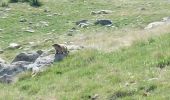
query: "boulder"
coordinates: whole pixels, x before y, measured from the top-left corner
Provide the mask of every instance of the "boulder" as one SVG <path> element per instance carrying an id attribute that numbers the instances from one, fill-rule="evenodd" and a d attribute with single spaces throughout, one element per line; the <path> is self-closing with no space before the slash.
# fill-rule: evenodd
<path id="1" fill-rule="evenodd" d="M 169 24 L 170 24 L 170 17 L 166 17 L 162 18 L 162 19 L 163 20 L 154 22 L 148 24 L 144 29 L 151 29 L 162 25 Z"/>
<path id="2" fill-rule="evenodd" d="M 153 22 L 149 24 L 148 23 L 147 27 L 143 28 L 145 29 L 149 29 L 162 25 L 166 23 L 164 22 Z"/>
<path id="3" fill-rule="evenodd" d="M 53 63 L 55 58 L 53 54 L 52 55 L 44 56 L 40 56 L 35 62 L 36 65 L 37 63 L 37 66 L 44 66 L 49 65 Z"/>
<path id="4" fill-rule="evenodd" d="M 14 76 L 17 75 L 17 74 L 27 70 L 27 65 L 32 64 L 30 62 L 22 61 L 17 61 L 19 62 L 15 62 L 10 65 L 8 65 L 0 70 L 0 76 L 3 76 L 5 74 Z"/>
<path id="5" fill-rule="evenodd" d="M 32 52 L 26 53 L 24 52 L 17 55 L 12 62 L 23 61 L 31 62 L 35 62 L 35 61 L 42 53 L 42 51 L 38 51 L 36 52 Z"/>
<path id="6" fill-rule="evenodd" d="M 111 26 L 112 25 L 112 21 L 110 20 L 105 19 L 103 20 L 98 20 L 93 24 L 98 25 L 107 26 Z"/>

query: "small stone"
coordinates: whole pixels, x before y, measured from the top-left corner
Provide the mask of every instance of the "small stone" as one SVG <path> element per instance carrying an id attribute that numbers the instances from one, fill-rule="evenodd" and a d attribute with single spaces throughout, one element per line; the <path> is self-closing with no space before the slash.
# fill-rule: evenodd
<path id="1" fill-rule="evenodd" d="M 34 33 L 35 31 L 31 29 L 27 29 L 29 30 L 25 30 L 25 32 Z"/>
<path id="2" fill-rule="evenodd" d="M 52 17 L 53 15 L 52 14 L 48 14 L 47 17 Z"/>
<path id="3" fill-rule="evenodd" d="M 40 21 L 40 24 L 43 26 L 48 27 L 50 25 L 48 24 L 49 22 L 44 21 Z"/>
<path id="4" fill-rule="evenodd" d="M 93 24 L 97 25 L 108 26 L 112 26 L 112 21 L 110 20 L 103 19 L 105 20 L 98 20 Z"/>
<path id="5" fill-rule="evenodd" d="M 23 18 L 19 20 L 21 21 L 19 22 L 27 22 L 27 19 Z"/>
<path id="6" fill-rule="evenodd" d="M 93 11 L 92 10 L 91 15 L 104 14 L 109 14 L 113 12 L 110 10 L 101 10 L 99 11 Z"/>
<path id="7" fill-rule="evenodd" d="M 28 42 L 29 45 L 34 45 L 36 43 L 34 42 Z"/>
<path id="8" fill-rule="evenodd" d="M 10 49 L 17 49 L 21 47 L 22 46 L 16 43 L 10 43 L 8 47 Z"/>
<path id="9" fill-rule="evenodd" d="M 44 12 L 48 13 L 49 11 L 50 13 L 50 10 L 46 8 L 45 10 L 44 8 Z"/>
<path id="10" fill-rule="evenodd" d="M 4 29 L 0 29 L 0 32 L 4 31 L 2 30 Z"/>
<path id="11" fill-rule="evenodd" d="M 80 23 L 78 26 L 82 28 L 87 28 L 89 25 L 90 24 L 84 23 Z"/>
<path id="12" fill-rule="evenodd" d="M 5 53 L 3 52 L 5 51 L 0 49 L 0 54 Z"/>
<path id="13" fill-rule="evenodd" d="M 88 20 L 80 20 L 82 21 L 77 21 L 76 24 L 77 25 L 85 23 L 88 23 Z"/>
<path id="14" fill-rule="evenodd" d="M 143 8 L 143 7 L 139 9 L 142 11 L 146 10 L 146 8 Z"/>

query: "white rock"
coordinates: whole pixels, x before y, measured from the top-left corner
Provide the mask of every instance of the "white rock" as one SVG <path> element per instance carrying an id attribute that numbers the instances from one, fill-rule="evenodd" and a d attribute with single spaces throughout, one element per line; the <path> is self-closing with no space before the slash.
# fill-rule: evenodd
<path id="1" fill-rule="evenodd" d="M 92 15 L 101 14 L 109 14 L 113 12 L 110 10 L 101 10 L 99 11 L 92 11 L 91 13 Z"/>
<path id="2" fill-rule="evenodd" d="M 10 43 L 8 47 L 8 48 L 12 49 L 16 49 L 21 47 L 22 46 L 16 43 Z"/>
<path id="3" fill-rule="evenodd" d="M 143 29 L 151 29 L 158 26 L 165 24 L 165 22 L 160 22 L 162 21 L 158 22 L 155 22 L 151 23 L 146 27 Z"/>
<path id="4" fill-rule="evenodd" d="M 35 42 L 29 42 L 29 45 L 31 45 L 35 44 Z"/>
<path id="5" fill-rule="evenodd" d="M 170 17 L 164 17 L 164 19 L 163 17 L 161 21 L 159 21 L 153 22 L 147 25 L 148 26 L 143 29 L 151 29 L 162 25 L 169 24 L 170 24 Z"/>
<path id="6" fill-rule="evenodd" d="M 26 30 L 26 32 L 34 33 L 35 31 L 31 29 L 27 29 L 29 30 Z"/>

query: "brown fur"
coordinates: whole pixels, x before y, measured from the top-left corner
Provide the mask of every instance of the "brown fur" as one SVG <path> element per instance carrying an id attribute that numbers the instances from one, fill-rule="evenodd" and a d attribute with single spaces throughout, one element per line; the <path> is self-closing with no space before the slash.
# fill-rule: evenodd
<path id="1" fill-rule="evenodd" d="M 69 52 L 66 46 L 64 46 L 57 44 L 53 44 L 55 45 L 51 45 L 55 48 L 56 52 L 56 54 L 63 54 L 67 55 Z"/>

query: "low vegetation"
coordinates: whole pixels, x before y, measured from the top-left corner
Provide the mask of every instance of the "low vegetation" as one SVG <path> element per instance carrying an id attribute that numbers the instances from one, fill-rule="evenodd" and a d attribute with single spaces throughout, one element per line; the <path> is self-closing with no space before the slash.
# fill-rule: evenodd
<path id="1" fill-rule="evenodd" d="M 28 2 L 31 6 L 38 7 L 42 5 L 42 3 L 38 0 L 9 0 L 10 3 L 14 3 L 23 2 Z"/>
<path id="2" fill-rule="evenodd" d="M 86 100 L 96 94 L 100 95 L 99 96 L 99 100 L 114 100 L 120 98 L 121 100 L 134 99 L 147 99 L 151 100 L 160 99 L 160 100 L 169 98 L 169 88 L 168 90 L 170 80 L 169 79 L 169 66 L 168 62 L 170 61 L 170 39 L 170 34 L 159 37 L 153 37 L 152 42 L 146 41 L 134 43 L 132 47 L 124 48 L 115 52 L 105 53 L 100 51 L 92 50 L 84 50 L 74 53 L 70 55 L 63 61 L 55 64 L 46 71 L 42 73 L 35 77 L 31 78 L 30 73 L 20 75 L 19 81 L 16 83 L 8 86 L 0 85 L 1 90 L 0 91 L 1 94 L 0 99 L 9 99 L 14 97 L 14 99 L 20 98 L 29 99 L 34 99 L 38 98 L 42 99 L 47 98 L 57 98 L 60 100 L 79 100 L 81 99 Z M 156 66 L 160 65 L 161 60 L 161 64 L 165 67 L 163 69 Z"/>
<path id="3" fill-rule="evenodd" d="M 143 0 L 110 0 L 112 1 L 104 0 L 25 0 L 10 0 L 9 8 L 3 5 L 0 9 L 0 50 L 4 48 L 4 52 L 0 56 L 4 59 L 10 62 L 19 52 L 28 51 L 27 47 L 30 42 L 34 42 L 36 45 L 32 46 L 29 51 L 42 49 L 45 50 L 50 49 L 53 43 L 57 43 L 72 42 L 77 45 L 82 45 L 88 48 L 76 52 L 72 52 L 63 61 L 55 63 L 45 71 L 40 73 L 36 77 L 31 77 L 31 72 L 28 72 L 20 74 L 14 83 L 8 85 L 6 84 L 0 84 L 0 99 L 5 100 L 53 100 L 97 100 L 144 100 L 142 99 L 151 100 L 167 100 L 170 98 L 169 94 L 170 78 L 170 32 L 169 25 L 161 26 L 161 27 L 149 30 L 144 30 L 144 27 L 151 22 L 159 20 L 170 15 L 169 4 L 169 0 L 157 0 L 153 1 Z M 87 28 L 81 28 L 75 25 L 75 22 L 86 19 L 93 23 L 97 19 L 109 19 L 113 21 L 113 27 L 109 27 L 97 25 L 91 25 Z M 97 11 L 103 9 L 110 10 L 114 13 L 103 15 L 91 15 L 91 11 Z M 23 48 L 12 50 L 6 50 L 9 44 L 14 42 L 21 44 Z M 31 32 L 25 31 L 30 28 L 35 31 Z M 71 32 L 70 29 L 75 29 L 76 31 Z M 45 22 L 45 27 L 41 24 Z M 31 7 L 27 3 L 31 5 L 36 7 Z M 19 2 L 28 2 L 26 3 L 18 3 Z"/>

